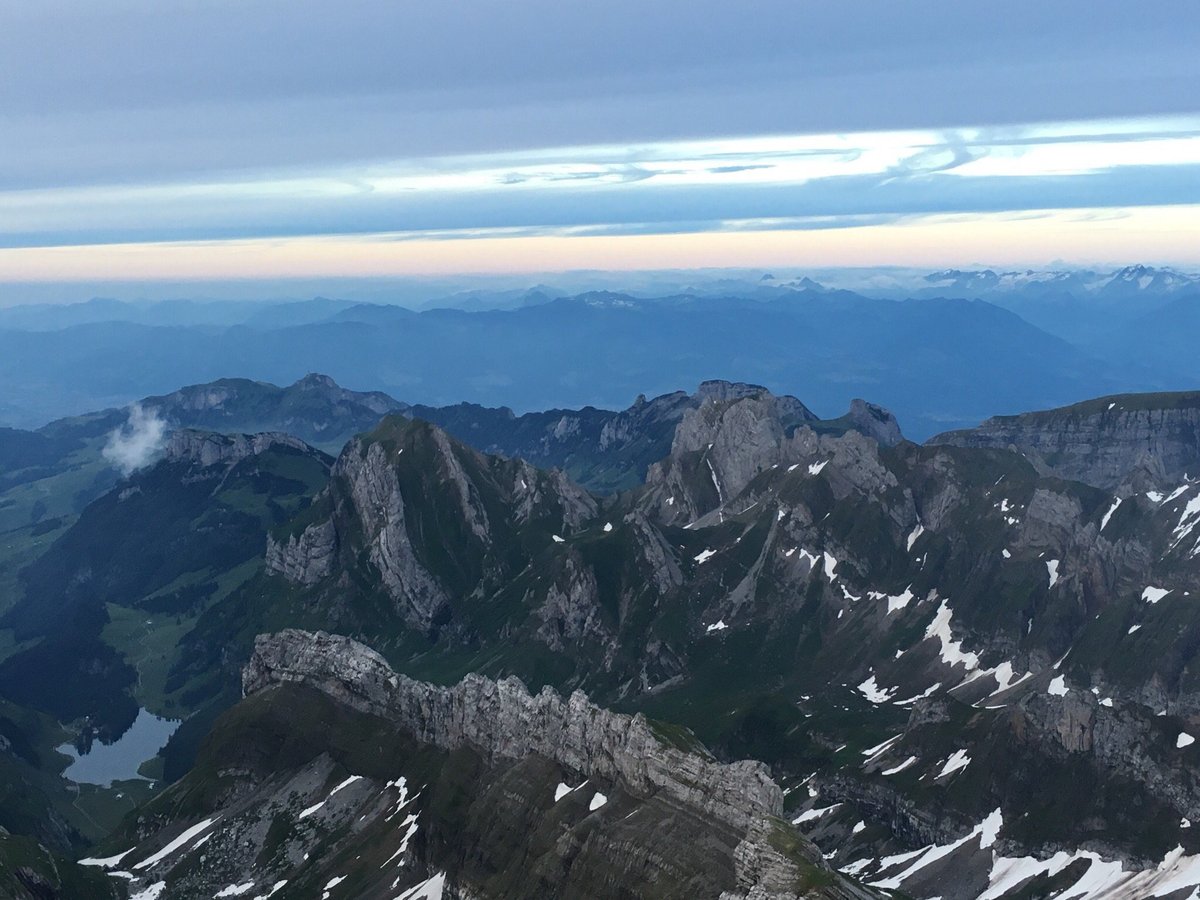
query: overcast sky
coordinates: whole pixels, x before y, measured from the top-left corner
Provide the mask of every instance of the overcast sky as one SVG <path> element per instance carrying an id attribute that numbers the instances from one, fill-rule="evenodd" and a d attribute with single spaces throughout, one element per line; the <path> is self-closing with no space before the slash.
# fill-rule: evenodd
<path id="1" fill-rule="evenodd" d="M 414 3 L 197 0 L 20 3 L 0 0 L 0 247 L 80 248 L 54 257 L 0 249 L 0 280 L 95 275 L 95 245 L 136 243 L 142 266 L 161 241 L 209 242 L 209 258 L 223 274 L 250 273 L 246 241 L 283 237 L 299 242 L 327 236 L 454 241 L 461 261 L 443 247 L 443 266 L 472 266 L 471 240 L 707 235 L 758 228 L 780 231 L 895 227 L 937 216 L 1092 210 L 1091 221 L 1131 209 L 1200 205 L 1200 4 L 1185 2 L 934 2 L 637 0 Z M 1182 262 L 1200 242 L 1187 233 L 1159 255 Z M 418 260 L 397 258 L 397 271 L 421 267 Z M 1020 257 L 1016 244 L 996 253 Z"/>

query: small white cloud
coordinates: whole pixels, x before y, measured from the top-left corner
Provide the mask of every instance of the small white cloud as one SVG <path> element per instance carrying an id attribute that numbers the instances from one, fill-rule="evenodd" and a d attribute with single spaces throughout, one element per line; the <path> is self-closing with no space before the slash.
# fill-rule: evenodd
<path id="1" fill-rule="evenodd" d="M 129 407 L 129 418 L 124 425 L 112 431 L 102 452 L 102 456 L 127 476 L 150 463 L 162 450 L 165 440 L 167 424 L 154 409 L 148 410 L 136 403 Z"/>

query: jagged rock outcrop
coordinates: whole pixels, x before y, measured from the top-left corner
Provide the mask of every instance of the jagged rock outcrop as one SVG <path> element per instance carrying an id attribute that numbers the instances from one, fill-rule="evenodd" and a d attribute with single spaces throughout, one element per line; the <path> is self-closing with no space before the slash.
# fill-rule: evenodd
<path id="1" fill-rule="evenodd" d="M 879 461 L 879 446 L 888 444 L 893 436 L 887 424 L 895 421 L 880 408 L 860 404 L 859 410 L 872 427 L 856 428 L 843 421 L 836 429 L 818 432 L 821 422 L 793 398 L 776 396 L 755 386 L 705 383 L 711 387 L 703 404 L 686 412 L 678 427 L 669 457 L 651 466 L 646 479 L 648 490 L 641 503 L 661 521 L 678 524 L 694 522 L 715 511 L 723 511 L 726 503 L 741 495 L 755 479 L 771 468 L 810 465 L 817 471 L 836 457 L 834 489 L 840 496 L 853 492 L 874 493 L 897 482 Z M 898 426 L 893 437 L 899 440 Z"/>
<path id="2" fill-rule="evenodd" d="M 974 429 L 949 432 L 932 437 L 928 443 L 1016 450 L 1026 456 L 1040 472 L 1113 490 L 1123 494 L 1155 487 L 1174 487 L 1189 473 L 1200 474 L 1200 392 L 1160 394 L 1135 394 L 1106 397 L 1052 410 L 993 417 Z"/>
<path id="3" fill-rule="evenodd" d="M 561 651 L 574 642 L 586 639 L 607 642 L 613 637 L 603 624 L 598 599 L 598 589 L 594 573 L 574 556 L 567 556 L 560 574 L 551 584 L 537 613 L 543 622 L 537 633 L 551 649 Z"/>
<path id="4" fill-rule="evenodd" d="M 228 468 L 247 458 L 260 454 L 273 447 L 287 447 L 303 452 L 309 452 L 310 448 L 301 440 L 285 433 L 227 434 L 189 429 L 180 429 L 170 433 L 165 441 L 164 456 L 168 461 L 185 462 L 203 467 L 222 465 Z"/>
<path id="5" fill-rule="evenodd" d="M 503 584 L 517 557 L 529 551 L 512 547 L 521 528 L 539 529 L 541 544 L 578 529 L 597 514 L 597 501 L 558 470 L 541 471 L 522 460 L 491 459 L 465 446 L 429 423 L 390 417 L 372 433 L 352 439 L 334 464 L 329 487 L 317 498 L 301 530 L 270 538 L 267 549 L 267 570 L 298 584 L 315 585 L 346 568 L 365 558 L 372 570 L 366 576 L 379 584 L 411 627 L 427 632 L 453 617 L 455 603 L 471 595 L 483 582 Z"/>
<path id="6" fill-rule="evenodd" d="M 357 525 L 365 541 L 370 561 L 377 567 L 381 584 L 401 607 L 402 612 L 420 628 L 428 628 L 437 614 L 450 601 L 447 591 L 419 559 L 407 528 L 405 500 L 397 477 L 382 442 L 364 446 L 356 439 L 335 465 L 333 476 L 347 485 L 352 508 L 348 513 L 357 518 Z M 468 514 L 472 512 L 469 491 L 459 491 Z M 486 536 L 486 527 L 474 519 L 469 519 L 473 527 Z"/>
<path id="7" fill-rule="evenodd" d="M 762 817 L 778 816 L 782 811 L 782 793 L 761 763 L 747 761 L 725 764 L 668 746 L 654 734 L 645 717 L 614 714 L 591 704 L 581 691 L 565 699 L 549 688 L 532 696 L 517 678 L 495 681 L 472 674 L 450 689 L 412 680 L 394 672 L 380 655 L 353 640 L 335 635 L 288 630 L 259 637 L 243 675 L 243 692 L 248 695 L 274 683 L 300 682 L 316 688 L 353 708 L 395 721 L 422 741 L 447 749 L 468 746 L 488 757 L 519 758 L 535 752 L 583 774 L 622 780 L 632 791 L 648 795 L 660 792 L 735 828 L 745 829 Z"/>
<path id="8" fill-rule="evenodd" d="M 278 573 L 290 581 L 305 585 L 312 585 L 331 575 L 333 571 L 337 552 L 337 535 L 335 526 L 330 519 L 306 527 L 299 535 L 292 534 L 281 539 L 269 534 L 265 555 L 265 564 L 268 571 Z"/>
<path id="9" fill-rule="evenodd" d="M 879 405 L 857 398 L 852 400 L 849 410 L 844 417 L 845 422 L 852 428 L 873 439 L 883 446 L 894 446 L 904 439 L 898 422 L 892 413 Z"/>
<path id="10" fill-rule="evenodd" d="M 676 748 L 655 734 L 645 717 L 615 714 L 593 705 L 580 691 L 565 699 L 549 688 L 532 696 L 515 677 L 495 682 L 473 674 L 448 689 L 416 681 L 394 672 L 378 654 L 346 637 L 288 630 L 259 637 L 243 675 L 243 692 L 248 696 L 278 684 L 298 683 L 316 689 L 350 708 L 389 720 L 421 742 L 449 750 L 466 747 L 488 759 L 519 759 L 533 755 L 547 758 L 586 778 L 617 782 L 635 796 L 660 798 L 745 835 L 737 854 L 740 895 L 747 898 L 794 897 L 806 871 L 822 871 L 829 886 L 813 896 L 844 897 L 866 896 L 822 866 L 819 856 L 777 818 L 782 813 L 782 792 L 761 763 L 749 761 L 722 764 L 696 751 Z M 788 831 L 791 853 L 770 837 L 780 829 Z M 805 857 L 797 859 L 795 847 L 803 848 Z"/>

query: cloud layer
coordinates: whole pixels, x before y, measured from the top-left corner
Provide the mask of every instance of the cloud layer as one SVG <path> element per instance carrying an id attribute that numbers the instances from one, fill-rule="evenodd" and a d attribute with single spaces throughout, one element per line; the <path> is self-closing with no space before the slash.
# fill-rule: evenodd
<path id="1" fill-rule="evenodd" d="M 716 0 L 615 0 L 600 4 L 479 0 L 423 5 L 357 0 L 332 5 L 311 0 L 185 0 L 169 9 L 151 0 L 51 0 L 6 11 L 0 54 L 9 77 L 0 80 L 0 248 L 388 234 L 423 241 L 503 236 L 715 234 L 752 227 L 838 228 L 939 215 L 1200 204 L 1200 8 L 1191 0 L 1164 0 L 1136 11 L 1115 0 L 1016 0 L 993 7 L 952 0 L 806 2 L 763 0 L 751 8 Z"/>
<path id="2" fill-rule="evenodd" d="M 722 0 L 610 0 L 604 3 L 468 0 L 447 4 L 396 3 L 391 0 L 255 0 L 187 0 L 167 6 L 150 0 L 48 0 L 7 6 L 0 41 L 5 78 L 0 78 L 0 183 L 13 187 L 160 179 L 275 166 L 320 166 L 365 160 L 616 142 L 623 144 L 742 134 L 776 134 L 1002 123 L 1194 112 L 1200 75 L 1200 11 L 1191 0 L 1163 0 L 1131 10 L 1126 0 L 1013 0 L 998 6 L 947 0 L 807 2 L 760 0 L 751 7 Z"/>
<path id="3" fill-rule="evenodd" d="M 838 217 L 880 217 L 1200 203 L 1200 116 L 921 131 L 821 134 L 543 149 L 462 156 L 410 158 L 306 170 L 262 170 L 231 179 L 41 189 L 0 193 L 0 246 L 18 247 L 163 240 L 208 240 L 305 235 L 393 233 L 430 239 L 511 233 L 633 234 L 717 231 L 748 222 L 798 223 L 799 227 L 836 226 Z"/>

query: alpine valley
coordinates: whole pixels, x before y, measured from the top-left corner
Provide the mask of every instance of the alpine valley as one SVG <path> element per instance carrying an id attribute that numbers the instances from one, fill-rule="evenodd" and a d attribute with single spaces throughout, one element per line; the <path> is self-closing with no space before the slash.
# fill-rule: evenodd
<path id="1" fill-rule="evenodd" d="M 993 420 L 914 444 L 887 410 L 860 399 L 832 420 L 758 386 L 714 380 L 613 411 L 593 408 L 526 413 L 474 405 L 416 406 L 310 375 L 287 387 L 230 378 L 0 438 L 0 896 L 19 898 L 385 898 L 711 898 L 723 900 L 1200 897 L 1200 393 L 1125 394 Z"/>

